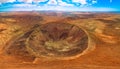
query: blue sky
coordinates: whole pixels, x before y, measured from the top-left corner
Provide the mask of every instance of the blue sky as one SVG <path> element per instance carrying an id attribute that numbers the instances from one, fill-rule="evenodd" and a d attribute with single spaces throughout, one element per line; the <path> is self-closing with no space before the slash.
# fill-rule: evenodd
<path id="1" fill-rule="evenodd" d="M 120 0 L 0 0 L 0 11 L 20 11 L 20 10 L 24 11 L 43 10 L 58 10 L 62 11 L 60 10 L 65 11 L 120 11 Z"/>

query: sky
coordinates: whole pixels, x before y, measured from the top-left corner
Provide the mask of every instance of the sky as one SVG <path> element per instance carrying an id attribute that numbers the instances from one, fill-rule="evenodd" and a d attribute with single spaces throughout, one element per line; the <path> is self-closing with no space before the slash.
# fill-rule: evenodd
<path id="1" fill-rule="evenodd" d="M 120 1 L 120 0 L 0 0 L 0 11 L 22 11 L 20 10 L 25 11 L 29 11 L 38 10 L 36 11 L 43 10 L 51 10 L 66 11 L 120 11 L 120 5 L 119 7 Z"/>

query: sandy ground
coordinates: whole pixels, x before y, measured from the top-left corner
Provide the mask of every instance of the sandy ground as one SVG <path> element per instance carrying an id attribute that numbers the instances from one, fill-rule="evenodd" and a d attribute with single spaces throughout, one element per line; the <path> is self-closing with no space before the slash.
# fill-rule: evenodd
<path id="1" fill-rule="evenodd" d="M 120 14 L 102 13 L 89 13 L 71 12 L 29 12 L 13 12 L 9 13 L 0 13 L 0 69 L 120 69 L 120 27 Z M 92 51 L 88 52 L 83 55 L 73 59 L 67 60 L 55 59 L 39 58 L 35 58 L 35 60 L 28 58 L 30 57 L 26 57 L 20 58 L 15 56 L 7 55 L 4 52 L 4 48 L 7 47 L 8 43 L 9 43 L 15 39 L 15 36 L 19 36 L 19 35 L 24 33 L 32 27 L 37 24 L 45 24 L 50 22 L 63 23 L 67 23 L 78 26 L 79 27 L 86 31 L 93 41 L 95 44 L 94 48 L 95 47 Z"/>

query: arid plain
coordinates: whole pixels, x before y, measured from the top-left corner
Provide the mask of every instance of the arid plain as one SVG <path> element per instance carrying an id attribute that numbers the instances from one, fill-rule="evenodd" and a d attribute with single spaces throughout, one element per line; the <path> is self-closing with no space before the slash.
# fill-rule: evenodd
<path id="1" fill-rule="evenodd" d="M 120 69 L 120 14 L 110 13 L 100 13 L 80 12 L 60 12 L 46 11 L 36 12 L 32 11 L 34 12 L 8 12 L 0 13 L 0 69 Z M 69 38 L 67 37 L 72 36 Z M 81 47 L 78 46 L 80 45 Z M 42 49 L 45 48 L 47 49 Z"/>

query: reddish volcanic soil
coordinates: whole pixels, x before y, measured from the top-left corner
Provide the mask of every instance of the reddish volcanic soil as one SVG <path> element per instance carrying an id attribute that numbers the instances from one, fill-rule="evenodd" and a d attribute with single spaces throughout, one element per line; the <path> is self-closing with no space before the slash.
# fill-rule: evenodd
<path id="1" fill-rule="evenodd" d="M 71 12 L 8 12 L 4 13 L 0 13 L 0 69 L 120 69 L 120 14 L 104 13 L 91 13 Z"/>

